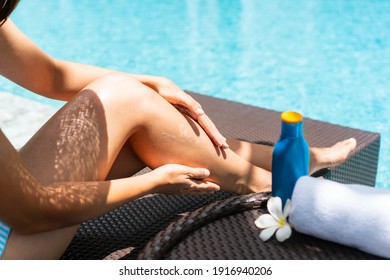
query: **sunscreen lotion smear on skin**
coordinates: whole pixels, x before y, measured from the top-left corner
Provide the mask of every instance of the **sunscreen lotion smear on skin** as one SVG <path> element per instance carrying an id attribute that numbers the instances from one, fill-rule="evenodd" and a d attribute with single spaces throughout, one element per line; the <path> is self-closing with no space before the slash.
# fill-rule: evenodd
<path id="1" fill-rule="evenodd" d="M 287 111 L 281 114 L 281 118 L 282 122 L 281 127 L 281 135 L 279 141 L 275 144 L 272 157 L 272 196 L 281 198 L 283 207 L 287 199 L 291 199 L 291 198 L 296 181 L 302 176 L 308 175 L 310 155 L 308 145 L 304 137 L 303 130 L 303 118 L 300 113 Z"/>

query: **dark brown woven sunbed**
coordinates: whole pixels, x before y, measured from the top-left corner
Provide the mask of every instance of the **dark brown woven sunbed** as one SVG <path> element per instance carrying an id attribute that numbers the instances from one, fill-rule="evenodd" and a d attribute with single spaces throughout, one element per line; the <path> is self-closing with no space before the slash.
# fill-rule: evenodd
<path id="1" fill-rule="evenodd" d="M 225 192 L 218 192 L 212 195 L 186 196 L 152 195 L 144 197 L 122 206 L 104 216 L 83 223 L 62 259 L 276 259 L 374 259 L 378 257 L 347 247 L 294 232 L 291 238 L 282 244 L 272 240 L 263 243 L 258 236 L 260 231 L 254 225 L 254 220 L 264 211 L 269 193 L 238 196 Z M 344 183 L 357 183 L 371 186 L 375 186 L 380 140 L 380 134 L 335 125 L 305 118 L 305 137 L 310 146 L 330 146 L 341 140 L 353 137 L 357 138 L 358 148 L 344 164 L 331 169 L 321 170 L 314 175 Z M 278 139 L 280 132 L 280 112 L 273 111 L 197 94 L 189 92 L 193 97 L 201 103 L 206 112 L 225 136 L 248 141 L 273 145 Z"/>

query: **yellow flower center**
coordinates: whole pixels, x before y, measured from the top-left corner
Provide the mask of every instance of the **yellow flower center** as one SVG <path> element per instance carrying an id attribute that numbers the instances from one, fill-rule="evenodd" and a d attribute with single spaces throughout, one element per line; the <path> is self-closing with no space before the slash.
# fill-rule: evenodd
<path id="1" fill-rule="evenodd" d="M 286 222 L 284 218 L 280 218 L 279 221 L 279 226 L 282 227 L 284 226 Z"/>

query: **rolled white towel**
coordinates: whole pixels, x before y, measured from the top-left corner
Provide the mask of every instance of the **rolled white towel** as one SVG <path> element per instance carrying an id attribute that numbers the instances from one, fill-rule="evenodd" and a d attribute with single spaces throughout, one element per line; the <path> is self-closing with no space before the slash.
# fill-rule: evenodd
<path id="1" fill-rule="evenodd" d="M 299 179 L 296 183 L 291 202 L 292 208 L 290 214 L 289 221 L 295 230 L 302 233 L 356 248 L 368 253 L 390 259 L 390 190 L 370 187 L 362 185 L 350 184 L 343 184 L 328 180 L 304 176 Z"/>

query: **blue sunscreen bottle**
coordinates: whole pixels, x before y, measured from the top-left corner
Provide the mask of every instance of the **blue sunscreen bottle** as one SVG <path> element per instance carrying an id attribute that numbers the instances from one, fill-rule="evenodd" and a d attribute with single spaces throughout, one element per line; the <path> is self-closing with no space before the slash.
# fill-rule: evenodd
<path id="1" fill-rule="evenodd" d="M 279 141 L 275 144 L 272 156 L 272 196 L 277 196 L 281 198 L 283 207 L 284 207 L 286 200 L 291 198 L 296 181 L 302 176 L 308 175 L 310 155 L 308 145 L 304 137 L 303 130 L 303 119 L 302 115 L 296 112 L 286 111 L 281 114 L 282 123 L 281 126 L 281 135 Z"/>

